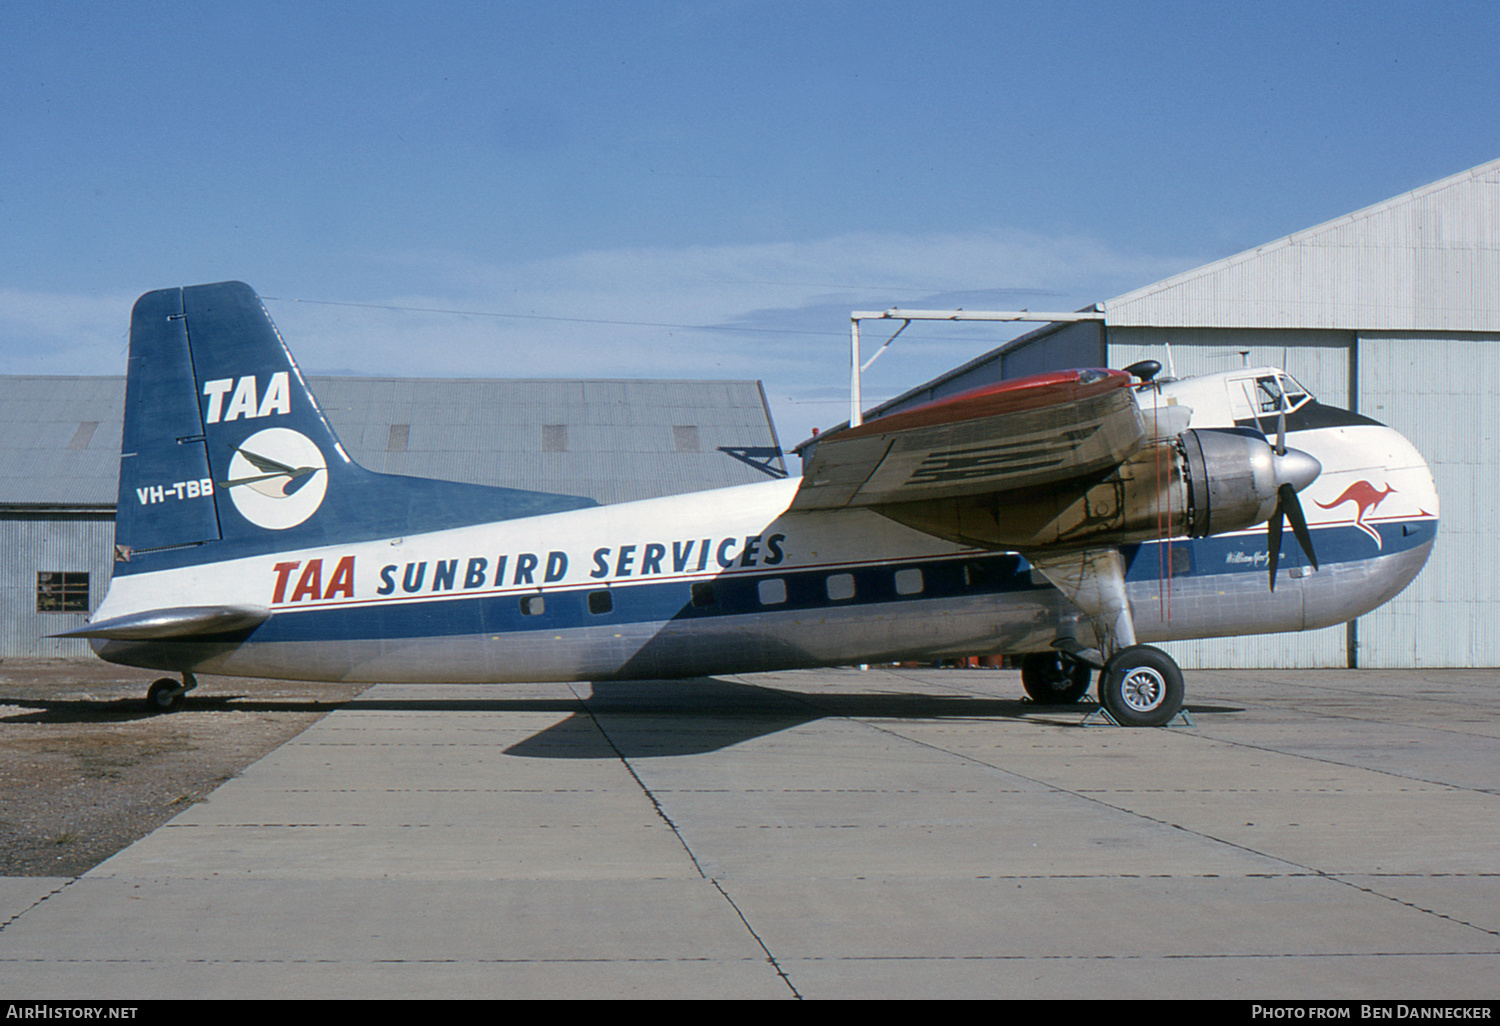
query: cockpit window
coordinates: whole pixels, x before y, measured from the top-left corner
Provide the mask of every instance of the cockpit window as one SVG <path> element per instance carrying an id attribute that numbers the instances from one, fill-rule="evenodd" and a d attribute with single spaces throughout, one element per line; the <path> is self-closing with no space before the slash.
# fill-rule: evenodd
<path id="1" fill-rule="evenodd" d="M 1292 412 L 1311 399 L 1306 390 L 1288 374 L 1260 376 L 1256 381 L 1255 397 L 1259 414 L 1276 414 L 1282 411 Z M 1285 403 L 1283 407 L 1283 395 Z"/>

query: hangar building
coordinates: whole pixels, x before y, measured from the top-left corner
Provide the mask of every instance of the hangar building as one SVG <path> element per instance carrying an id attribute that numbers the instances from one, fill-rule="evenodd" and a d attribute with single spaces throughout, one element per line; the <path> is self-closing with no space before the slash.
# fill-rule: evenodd
<path id="1" fill-rule="evenodd" d="M 309 385 L 352 458 L 374 471 L 588 496 L 606 504 L 785 477 L 786 471 L 763 391 L 757 381 L 425 379 L 309 377 Z M 125 383 L 124 377 L 0 377 L 0 552 L 0 657 L 93 657 L 86 641 L 44 637 L 82 624 L 102 598 L 111 570 Z"/>
<path id="2" fill-rule="evenodd" d="M 1413 441 L 1432 466 L 1443 503 L 1437 547 L 1419 579 L 1393 602 L 1350 624 L 1304 633 L 1169 644 L 1183 667 L 1500 667 L 1500 533 L 1489 523 L 1500 507 L 1500 315 L 1500 161 L 1494 161 L 1359 211 L 1098 304 L 1094 319 L 1046 325 L 870 411 L 870 417 L 991 382 L 1055 368 L 1126 365 L 1153 357 L 1183 376 L 1261 365 L 1282 366 L 1323 400 L 1389 423 Z M 608 502 L 760 480 L 786 474 L 763 395 L 755 382 L 515 381 L 314 378 L 314 388 L 350 452 L 370 469 L 582 494 Z M 0 377 L 0 542 L 8 556 L 0 567 L 0 656 L 84 654 L 83 643 L 40 639 L 43 634 L 81 624 L 108 577 L 124 379 Z"/>
<path id="3" fill-rule="evenodd" d="M 1120 368 L 1150 357 L 1182 377 L 1257 366 L 1282 366 L 1323 401 L 1364 414 L 1399 430 L 1420 449 L 1434 473 L 1442 504 L 1437 546 L 1419 578 L 1392 602 L 1352 623 L 1307 633 L 1172 643 L 1166 646 L 1183 667 L 1500 667 L 1500 443 L 1500 164 L 1498 160 L 1308 229 L 1095 305 L 1098 319 L 1046 325 L 878 407 L 867 418 L 1000 380 L 1048 370 L 1098 366 Z"/>

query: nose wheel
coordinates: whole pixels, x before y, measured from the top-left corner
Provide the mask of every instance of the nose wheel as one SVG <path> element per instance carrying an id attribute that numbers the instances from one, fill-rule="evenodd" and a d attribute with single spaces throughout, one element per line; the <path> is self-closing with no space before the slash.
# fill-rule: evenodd
<path id="1" fill-rule="evenodd" d="M 197 687 L 197 681 L 191 673 L 184 672 L 182 682 L 169 678 L 163 678 L 154 682 L 148 690 L 145 703 L 148 710 L 154 712 L 169 712 L 181 705 L 183 696 L 189 691 Z"/>

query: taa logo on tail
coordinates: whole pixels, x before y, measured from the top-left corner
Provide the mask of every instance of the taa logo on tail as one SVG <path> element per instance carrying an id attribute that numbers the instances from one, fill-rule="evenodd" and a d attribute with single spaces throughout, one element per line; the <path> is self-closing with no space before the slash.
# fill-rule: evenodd
<path id="1" fill-rule="evenodd" d="M 227 491 L 241 515 L 255 525 L 270 530 L 283 530 L 302 524 L 320 507 L 327 489 L 326 461 L 317 446 L 302 433 L 286 428 L 267 428 L 251 435 L 237 446 L 229 467 L 228 479 L 217 483 L 219 489 Z"/>
<path id="2" fill-rule="evenodd" d="M 263 395 L 258 398 L 256 377 L 252 375 L 240 377 L 237 384 L 234 378 L 212 380 L 205 383 L 203 393 L 207 400 L 203 422 L 209 425 L 224 422 L 229 422 L 239 419 L 257 419 L 275 414 L 288 415 L 292 411 L 288 372 L 282 371 L 270 375 Z M 225 397 L 233 391 L 226 408 Z"/>

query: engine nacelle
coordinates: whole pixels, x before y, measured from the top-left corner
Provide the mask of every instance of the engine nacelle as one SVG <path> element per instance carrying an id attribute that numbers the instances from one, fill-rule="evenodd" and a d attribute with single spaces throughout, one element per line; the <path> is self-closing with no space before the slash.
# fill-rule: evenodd
<path id="1" fill-rule="evenodd" d="M 1180 439 L 1189 485 L 1189 521 L 1184 532 L 1194 538 L 1245 528 L 1268 520 L 1276 508 L 1278 483 L 1274 450 L 1263 436 L 1246 430 L 1184 430 Z"/>
<path id="2" fill-rule="evenodd" d="M 1189 429 L 1176 437 L 1148 444 L 1100 478 L 1026 490 L 874 507 L 877 511 L 901 523 L 962 544 L 1019 550 L 1063 546 L 1115 545 L 1172 537 L 1200 537 L 1249 527 L 1268 520 L 1276 510 L 1280 485 L 1303 489 L 1322 469 L 1312 456 L 1294 449 L 1278 455 L 1262 435 L 1234 429 Z"/>

